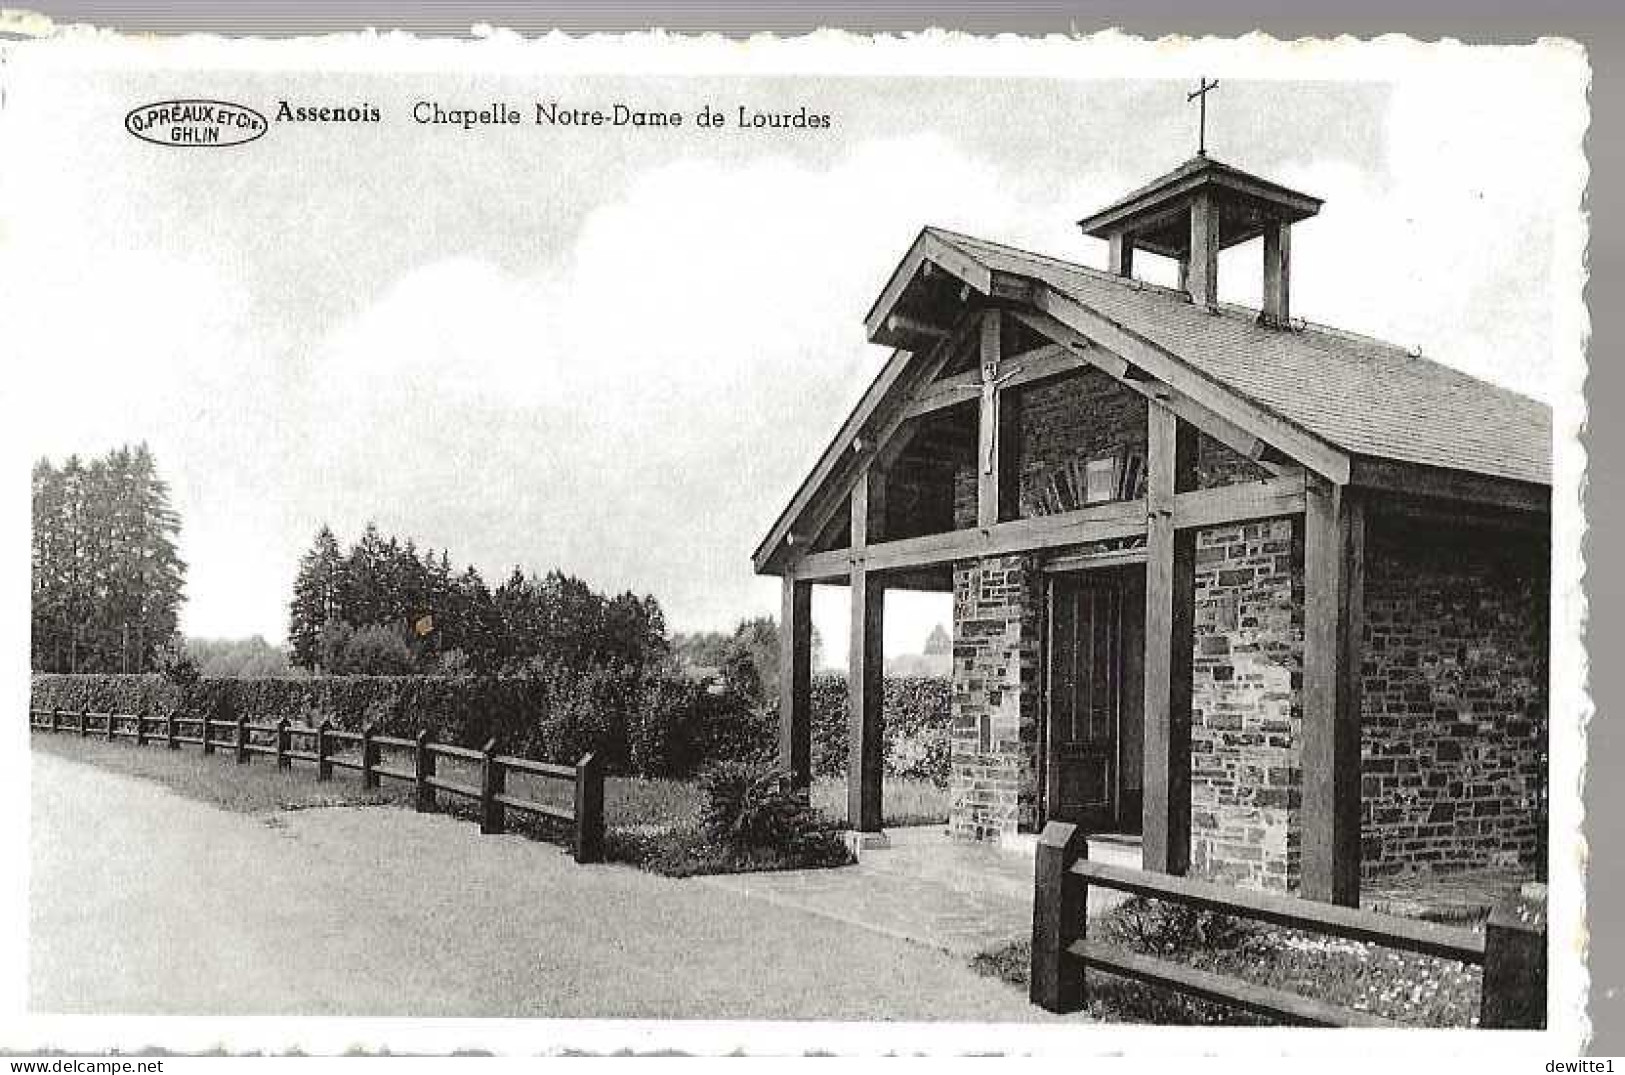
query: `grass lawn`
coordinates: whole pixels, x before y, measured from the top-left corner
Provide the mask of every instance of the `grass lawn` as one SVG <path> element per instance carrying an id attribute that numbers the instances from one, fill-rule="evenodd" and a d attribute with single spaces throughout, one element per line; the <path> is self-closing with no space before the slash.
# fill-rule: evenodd
<path id="1" fill-rule="evenodd" d="M 407 782 L 385 779 L 378 790 L 363 790 L 357 772 L 336 770 L 332 781 L 318 782 L 312 764 L 298 761 L 288 770 L 277 769 L 271 759 L 256 754 L 247 765 L 237 765 L 228 749 L 207 757 L 194 745 L 171 751 L 159 744 L 143 746 L 60 734 L 31 734 L 33 748 L 130 776 L 156 781 L 182 796 L 236 812 L 261 813 L 329 806 L 410 805 L 412 789 Z M 812 802 L 829 823 L 795 853 L 771 848 L 739 852 L 710 847 L 697 828 L 704 796 L 697 782 L 610 776 L 605 783 L 605 814 L 609 857 L 673 876 L 838 865 L 849 861 L 836 833 L 845 814 L 845 782 L 827 777 L 814 782 Z M 888 780 L 883 790 L 886 826 L 946 822 L 947 792 L 925 781 Z M 516 773 L 509 775 L 510 793 L 563 807 L 573 801 L 572 783 Z M 509 811 L 510 829 L 559 843 L 571 840 L 568 826 Z M 438 763 L 441 777 L 478 786 L 477 764 L 443 756 Z M 441 810 L 456 816 L 477 818 L 477 803 L 441 793 Z M 409 754 L 384 750 L 379 762 L 387 768 L 411 770 Z"/>
<path id="2" fill-rule="evenodd" d="M 127 741 L 110 742 L 64 734 L 32 733 L 31 748 L 129 776 L 155 781 L 184 797 L 240 813 L 263 813 L 321 807 L 409 803 L 410 787 L 387 781 L 379 790 L 362 790 L 358 774 L 336 773 L 333 781 L 317 782 L 313 766 L 303 762 L 288 770 L 278 769 L 272 759 L 256 755 L 248 765 L 237 765 L 228 749 L 206 757 L 196 745 L 170 751 L 161 744 L 140 746 Z"/>
<path id="3" fill-rule="evenodd" d="M 1204 945 L 1191 938 L 1147 935 L 1142 927 L 1148 902 L 1138 897 L 1090 921 L 1089 934 L 1135 951 L 1368 1012 L 1411 1025 L 1462 1028 L 1476 1023 L 1482 971 L 1456 962 L 1233 919 L 1225 919 L 1216 944 Z M 1101 1021 L 1182 1025 L 1268 1025 L 1268 1020 L 1216 1004 L 1093 970 L 1089 972 L 1088 1013 Z M 972 969 L 1026 990 L 1030 977 L 1030 942 L 1022 941 L 973 958 Z"/>

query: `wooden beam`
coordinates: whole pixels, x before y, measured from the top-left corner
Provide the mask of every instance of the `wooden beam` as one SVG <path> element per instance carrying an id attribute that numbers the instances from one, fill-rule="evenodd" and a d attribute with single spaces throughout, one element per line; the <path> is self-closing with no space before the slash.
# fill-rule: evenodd
<path id="1" fill-rule="evenodd" d="M 1025 324 L 1063 346 L 1082 360 L 1086 364 L 1099 369 L 1116 379 L 1125 380 L 1131 371 L 1130 363 L 1121 356 L 1099 346 L 1089 338 L 1058 319 L 1047 314 L 1028 311 L 1018 311 L 1013 314 Z"/>
<path id="2" fill-rule="evenodd" d="M 795 576 L 804 580 L 838 582 L 846 578 L 852 566 L 861 562 L 873 572 L 1038 550 L 1141 535 L 1147 530 L 1145 500 L 1116 501 L 1051 515 L 1008 521 L 991 527 L 958 530 L 809 555 L 792 565 Z"/>
<path id="3" fill-rule="evenodd" d="M 1194 531 L 1180 531 L 1175 524 L 1180 432 L 1178 417 L 1169 409 L 1156 403 L 1148 405 L 1146 599 L 1145 622 L 1143 765 L 1143 862 L 1146 869 L 1182 875 L 1189 867 L 1190 819 L 1190 717 L 1194 600 Z"/>
<path id="4" fill-rule="evenodd" d="M 1147 533 L 1147 500 L 1112 501 L 1066 512 L 1002 522 L 991 527 L 957 530 L 807 555 L 793 566 L 796 577 L 816 581 L 843 582 L 854 562 L 863 562 L 873 571 L 887 571 L 981 557 L 1042 550 L 1141 535 Z M 1304 477 L 1291 475 L 1259 482 L 1178 493 L 1172 499 L 1172 527 L 1178 531 L 1295 514 L 1304 509 Z"/>
<path id="5" fill-rule="evenodd" d="M 1174 388 L 1194 402 L 1248 431 L 1337 485 L 1349 482 L 1350 460 L 1346 454 L 1286 420 L 1267 411 L 1184 364 L 1167 351 L 1065 295 L 1046 287 L 1035 292 L 1035 304 L 1039 309 L 1095 343 Z"/>
<path id="6" fill-rule="evenodd" d="M 1464 528 L 1499 531 L 1510 534 L 1549 538 L 1551 531 L 1550 515 L 1534 512 L 1511 511 L 1477 504 L 1414 496 L 1399 493 L 1373 492 L 1368 495 L 1366 505 L 1368 525 L 1380 519 L 1441 528 Z"/>
<path id="7" fill-rule="evenodd" d="M 1117 549 L 1062 554 L 1054 556 L 1044 561 L 1042 568 L 1044 573 L 1057 573 L 1121 565 L 1143 565 L 1147 558 L 1147 550 L 1142 546 Z"/>
<path id="8" fill-rule="evenodd" d="M 795 788 L 808 788 L 811 780 L 811 644 L 812 632 L 811 609 L 812 584 L 786 576 L 782 581 L 780 632 L 780 739 L 779 743 L 781 764 L 791 775 Z"/>
<path id="9" fill-rule="evenodd" d="M 1551 491 L 1547 485 L 1459 470 L 1360 456 L 1353 459 L 1350 484 L 1392 492 L 1456 501 L 1515 511 L 1550 515 Z"/>
<path id="10" fill-rule="evenodd" d="M 1363 630 L 1363 596 L 1365 529 L 1364 505 L 1357 491 L 1318 484 L 1309 490 L 1304 518 L 1304 641 L 1302 703 L 1302 830 L 1301 891 L 1306 898 L 1358 907 L 1361 857 L 1361 637 Z"/>
<path id="11" fill-rule="evenodd" d="M 975 317 L 967 316 L 956 329 L 954 336 L 942 342 L 904 377 L 900 371 L 888 384 L 897 384 L 899 403 L 888 410 L 873 405 L 863 413 L 863 422 L 856 425 L 849 421 L 826 452 L 814 474 L 823 485 L 820 493 L 817 485 L 804 501 L 793 502 L 780 521 L 800 519 L 800 528 L 810 534 L 822 534 L 831 517 L 847 503 L 852 482 L 862 461 L 853 462 L 850 457 L 853 453 L 835 450 L 840 446 L 853 443 L 869 429 L 867 451 L 877 457 L 884 457 L 891 442 L 908 421 L 907 409 L 900 402 L 908 398 L 913 387 L 932 381 L 950 360 L 964 337 L 977 322 Z M 777 548 L 764 543 L 756 555 L 758 573 L 773 564 Z M 837 463 L 843 463 L 850 468 L 846 480 L 835 480 Z M 803 551 L 811 546 L 811 541 L 797 544 L 791 558 L 799 559 Z"/>
<path id="12" fill-rule="evenodd" d="M 984 528 L 1000 522 L 1000 478 L 1004 469 L 1001 462 L 999 393 L 993 388 L 1000 371 L 1001 345 L 1001 316 L 998 310 L 991 309 L 983 312 L 980 335 L 980 366 L 983 384 L 979 416 L 978 479 L 978 524 Z"/>
<path id="13" fill-rule="evenodd" d="M 1093 342 L 1071 327 L 1049 315 L 1019 312 L 1014 315 L 1030 327 L 1056 341 L 1084 360 L 1077 365 L 1092 365 L 1148 399 L 1159 399 L 1168 404 L 1178 416 L 1215 440 L 1274 474 L 1288 469 L 1266 459 L 1265 454 L 1269 446 L 1265 440 L 1203 406 L 1165 382 Z"/>
<path id="14" fill-rule="evenodd" d="M 887 317 L 887 329 L 895 334 L 924 336 L 931 340 L 940 340 L 951 336 L 951 330 L 902 315 L 894 314 Z"/>
<path id="15" fill-rule="evenodd" d="M 813 470 L 801 484 L 754 554 L 755 570 L 762 572 L 782 561 L 786 549 L 804 548 L 809 542 L 798 540 L 818 533 L 827 515 L 808 521 L 802 516 L 838 468 L 845 464 L 846 446 L 857 436 L 908 370 L 914 356 L 910 352 L 899 350 L 893 353 L 879 375 L 854 408 L 818 461 Z M 795 540 L 786 541 L 796 523 Z"/>
<path id="16" fill-rule="evenodd" d="M 918 274 L 923 276 L 923 266 L 928 261 L 963 282 L 966 298 L 972 292 L 988 295 L 992 288 L 992 274 L 990 270 L 928 230 L 923 230 L 890 278 L 864 320 L 870 342 L 887 343 L 883 336 L 887 319 Z"/>
<path id="17" fill-rule="evenodd" d="M 1301 474 L 1254 482 L 1249 482 L 1178 493 L 1173 498 L 1174 524 L 1177 529 L 1217 526 L 1300 513 L 1305 507 L 1305 478 Z"/>
<path id="18" fill-rule="evenodd" d="M 860 564 L 851 568 L 849 592 L 851 607 L 848 683 L 848 825 L 860 832 L 878 832 L 882 829 L 883 703 L 883 630 L 884 586 Z"/>
<path id="19" fill-rule="evenodd" d="M 1061 343 L 1043 345 L 1005 360 L 1003 364 L 1006 371 L 1000 388 L 1008 390 L 1039 381 L 1076 372 L 1089 367 L 1089 362 L 1071 354 Z M 909 418 L 915 418 L 935 411 L 965 403 L 974 398 L 981 386 L 967 374 L 936 380 L 920 391 L 908 405 L 907 414 Z"/>
<path id="20" fill-rule="evenodd" d="M 864 466 L 860 471 L 850 491 L 850 532 L 851 548 L 860 553 L 870 542 L 883 540 L 885 529 L 885 500 L 886 484 L 884 474 L 870 466 Z"/>

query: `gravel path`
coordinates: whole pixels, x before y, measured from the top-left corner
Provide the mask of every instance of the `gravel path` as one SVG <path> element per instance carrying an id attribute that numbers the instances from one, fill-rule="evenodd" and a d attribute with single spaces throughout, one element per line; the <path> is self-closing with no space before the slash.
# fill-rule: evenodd
<path id="1" fill-rule="evenodd" d="M 618 866 L 576 866 L 561 849 L 514 836 L 482 837 L 469 823 L 387 807 L 306 810 L 267 816 L 236 815 L 176 796 L 158 785 L 33 751 L 30 1006 L 37 1012 L 123 1014 L 255 1014 L 1023 1021 L 1045 1017 L 1010 987 L 977 976 L 950 957 L 790 908 L 691 881 L 672 881 Z"/>

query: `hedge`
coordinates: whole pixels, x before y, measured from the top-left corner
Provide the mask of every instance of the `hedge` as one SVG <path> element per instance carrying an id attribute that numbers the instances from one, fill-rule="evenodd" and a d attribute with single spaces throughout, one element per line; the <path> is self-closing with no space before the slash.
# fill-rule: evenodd
<path id="1" fill-rule="evenodd" d="M 888 676 L 884 682 L 884 765 L 886 774 L 904 778 L 927 780 L 946 788 L 950 772 L 950 724 L 952 684 L 947 678 Z M 812 683 L 812 756 L 815 775 L 836 776 L 846 773 L 848 754 L 848 695 L 845 677 L 836 673 L 815 676 Z"/>
<path id="2" fill-rule="evenodd" d="M 158 675 L 34 674 L 32 681 L 33 708 L 157 715 L 206 712 L 215 719 L 235 719 L 238 713 L 256 722 L 318 723 L 329 718 L 340 729 L 357 730 L 371 722 L 381 734 L 410 738 L 426 728 L 441 741 L 477 747 L 494 736 L 503 750 L 568 764 L 592 749 L 611 773 L 680 778 L 690 776 L 709 761 L 773 750 L 777 740 L 776 711 L 715 694 L 677 675 L 637 676 L 616 667 L 581 674 L 521 677 L 351 676 L 246 679 L 208 678 L 185 690 Z M 951 685 L 947 680 L 924 677 L 889 677 L 885 683 L 885 763 L 888 774 L 946 785 L 949 772 L 948 733 Z M 816 675 L 812 685 L 812 755 L 815 775 L 835 776 L 845 773 L 847 757 L 847 696 L 844 676 Z"/>

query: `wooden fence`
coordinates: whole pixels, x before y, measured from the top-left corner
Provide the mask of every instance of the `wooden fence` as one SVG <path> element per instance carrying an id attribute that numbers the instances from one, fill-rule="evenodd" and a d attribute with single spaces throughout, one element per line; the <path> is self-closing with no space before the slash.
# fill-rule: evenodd
<path id="1" fill-rule="evenodd" d="M 1086 834 L 1071 823 L 1049 822 L 1037 847 L 1030 995 L 1032 1002 L 1052 1012 L 1074 1012 L 1086 1006 L 1086 969 L 1096 969 L 1242 1009 L 1293 1026 L 1400 1026 L 1373 1014 L 1103 944 L 1086 937 L 1088 888 L 1096 886 L 1270 924 L 1483 966 L 1479 1027 L 1537 1029 L 1545 1027 L 1546 931 L 1544 896 L 1526 896 L 1493 909 L 1484 933 L 1286 896 L 1261 893 L 1187 878 L 1088 861 Z"/>
<path id="2" fill-rule="evenodd" d="M 378 788 L 382 778 L 411 783 L 415 808 L 422 813 L 436 811 L 440 792 L 479 803 L 481 833 L 503 833 L 509 809 L 573 825 L 575 859 L 582 864 L 604 860 L 604 776 L 600 762 L 590 752 L 572 767 L 496 753 L 494 738 L 480 750 L 435 742 L 425 729 L 414 740 L 378 735 L 370 725 L 358 733 L 336 729 L 326 720 L 320 726 L 294 725 L 283 719 L 274 724 L 251 722 L 241 717 L 231 721 L 184 715 L 153 717 L 125 714 L 30 709 L 30 729 L 106 739 L 132 739 L 139 745 L 161 742 L 171 750 L 193 744 L 205 754 L 230 751 L 241 765 L 255 754 L 274 758 L 277 767 L 287 769 L 296 761 L 315 764 L 317 780 L 331 780 L 335 768 L 359 772 L 363 788 Z M 573 804 L 568 808 L 513 795 L 507 787 L 509 772 L 573 784 Z M 440 758 L 452 758 L 478 766 L 478 786 L 450 779 L 438 772 Z M 413 764 L 410 771 L 383 765 L 383 750 L 411 751 Z"/>

